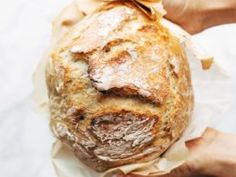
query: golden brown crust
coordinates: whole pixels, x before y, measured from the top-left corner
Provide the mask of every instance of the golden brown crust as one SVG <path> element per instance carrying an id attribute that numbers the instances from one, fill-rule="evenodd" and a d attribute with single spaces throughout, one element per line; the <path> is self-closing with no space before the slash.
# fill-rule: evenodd
<path id="1" fill-rule="evenodd" d="M 174 142 L 178 139 L 188 123 L 193 107 L 193 99 L 190 73 L 187 60 L 178 40 L 171 35 L 166 28 L 162 27 L 158 21 L 151 21 L 140 12 L 130 5 L 117 4 L 114 6 L 97 12 L 85 18 L 73 27 L 71 31 L 65 35 L 54 50 L 48 63 L 46 73 L 51 116 L 51 127 L 54 134 L 73 149 L 77 157 L 89 166 L 99 171 L 103 171 L 113 167 L 129 163 L 149 161 L 158 157 Z"/>

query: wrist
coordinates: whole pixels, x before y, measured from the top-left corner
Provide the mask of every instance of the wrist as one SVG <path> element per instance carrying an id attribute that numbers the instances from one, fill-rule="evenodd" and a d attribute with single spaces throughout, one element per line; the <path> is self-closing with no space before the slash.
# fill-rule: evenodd
<path id="1" fill-rule="evenodd" d="M 233 177 L 236 173 L 236 162 L 235 155 L 233 155 L 229 157 L 224 157 L 223 161 L 222 159 L 221 161 L 222 167 L 221 165 L 221 170 L 224 174 L 225 176 L 229 176 L 229 177 L 233 175 Z"/>
<path id="2" fill-rule="evenodd" d="M 232 157 L 219 156 L 219 154 L 214 154 L 216 155 L 210 154 L 212 155 L 207 155 L 206 157 L 202 159 L 202 162 L 200 167 L 197 172 L 202 175 L 220 176 L 225 177 L 232 177 L 232 174 L 236 174 L 236 159 Z"/>
<path id="3" fill-rule="evenodd" d="M 198 164 L 197 173 L 203 175 L 213 175 L 217 174 L 218 176 L 217 172 L 218 174 L 219 170 L 220 172 L 223 165 L 223 162 L 221 160 L 217 159 L 217 156 L 210 154 L 212 155 L 206 154 L 205 156 L 198 160 L 199 161 Z"/>
<path id="4" fill-rule="evenodd" d="M 236 22 L 236 1 L 234 0 L 217 0 L 213 2 L 215 3 L 207 3 L 203 1 L 201 4 L 202 23 L 203 28 L 205 29 L 210 27 L 219 25 L 224 24 Z"/>

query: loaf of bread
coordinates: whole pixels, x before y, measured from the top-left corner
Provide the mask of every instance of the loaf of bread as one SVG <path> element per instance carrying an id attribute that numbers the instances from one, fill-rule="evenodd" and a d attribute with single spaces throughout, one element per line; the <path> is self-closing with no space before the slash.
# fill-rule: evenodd
<path id="1" fill-rule="evenodd" d="M 85 164 L 98 171 L 102 171 L 122 165 L 141 162 L 146 162 L 157 158 L 171 146 L 181 135 L 187 126 L 190 119 L 193 107 L 193 97 L 191 81 L 191 76 L 187 59 L 178 39 L 171 35 L 169 31 L 157 21 L 151 20 L 130 3 L 113 3 L 85 17 L 72 28 L 67 34 L 62 37 L 53 50 L 46 69 L 46 77 L 51 115 L 50 124 L 54 135 L 73 150 L 75 155 Z"/>

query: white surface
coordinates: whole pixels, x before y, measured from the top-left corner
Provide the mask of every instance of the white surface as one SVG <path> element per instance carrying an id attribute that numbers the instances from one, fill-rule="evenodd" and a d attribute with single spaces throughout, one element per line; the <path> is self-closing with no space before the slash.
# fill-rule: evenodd
<path id="1" fill-rule="evenodd" d="M 0 146 L 0 177 L 53 177 L 55 176 L 50 159 L 50 152 L 52 140 L 47 123 L 47 119 L 34 112 L 31 98 L 32 88 L 32 74 L 38 62 L 48 45 L 50 37 L 51 21 L 69 0 L 8 0 L 6 1 L 0 0 L 1 4 L 0 9 L 0 97 L 0 137 L 1 141 Z M 223 115 L 221 120 L 215 120 L 213 123 L 214 127 L 224 131 L 236 133 L 236 100 L 235 102 L 236 94 L 236 62 L 236 25 L 226 25 L 208 30 L 196 36 L 194 38 L 208 50 L 228 73 L 234 83 L 231 87 L 232 97 L 234 101 L 227 112 Z"/>

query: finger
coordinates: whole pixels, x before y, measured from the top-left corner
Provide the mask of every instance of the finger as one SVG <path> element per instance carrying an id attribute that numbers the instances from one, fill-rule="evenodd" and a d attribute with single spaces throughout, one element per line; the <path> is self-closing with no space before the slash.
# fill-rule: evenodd
<path id="1" fill-rule="evenodd" d="M 185 143 L 187 148 L 191 151 L 195 151 L 197 149 L 203 148 L 209 145 L 216 137 L 220 132 L 212 128 L 207 128 L 204 132 L 201 137 L 191 140 L 190 140 Z"/>

